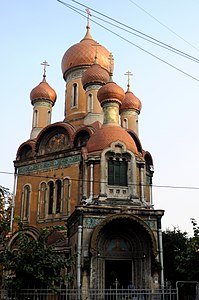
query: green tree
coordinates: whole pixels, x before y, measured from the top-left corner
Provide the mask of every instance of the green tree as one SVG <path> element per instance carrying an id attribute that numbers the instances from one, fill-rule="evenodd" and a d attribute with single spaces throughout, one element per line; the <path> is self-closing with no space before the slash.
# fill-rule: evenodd
<path id="1" fill-rule="evenodd" d="M 8 233 L 10 228 L 11 214 L 12 195 L 8 189 L 0 185 L 0 244 L 1 242 L 2 236 L 6 235 Z"/>
<path id="2" fill-rule="evenodd" d="M 187 281 L 198 281 L 199 283 L 199 227 L 195 219 L 191 219 L 192 224 L 193 226 L 194 236 L 188 239 L 187 238 L 186 247 L 183 252 L 178 255 L 176 259 L 178 264 L 177 266 L 177 270 L 182 276 L 186 278 Z"/>
<path id="3" fill-rule="evenodd" d="M 5 286 L 16 290 L 26 288 L 49 288 L 53 289 L 66 283 L 70 279 L 66 271 L 66 270 L 72 266 L 74 258 L 68 258 L 65 252 L 56 251 L 56 247 L 61 240 L 65 239 L 63 232 L 64 226 L 59 226 L 47 227 L 40 229 L 37 240 L 27 234 L 27 228 L 24 227 L 22 223 L 19 223 L 18 237 L 13 248 L 9 249 L 7 248 L 0 253 L 0 263 L 4 269 L 12 276 L 5 278 L 4 283 Z M 48 243 L 53 236 L 56 237 L 56 243 Z"/>
<path id="4" fill-rule="evenodd" d="M 175 288 L 176 281 L 183 280 L 185 280 L 186 276 L 179 271 L 178 265 L 179 263 L 178 258 L 185 250 L 186 252 L 187 245 L 187 241 L 188 237 L 186 232 L 182 232 L 177 228 L 172 229 L 174 230 L 167 230 L 163 232 L 163 249 L 164 271 L 164 276 L 166 281 L 170 282 L 172 287 Z"/>

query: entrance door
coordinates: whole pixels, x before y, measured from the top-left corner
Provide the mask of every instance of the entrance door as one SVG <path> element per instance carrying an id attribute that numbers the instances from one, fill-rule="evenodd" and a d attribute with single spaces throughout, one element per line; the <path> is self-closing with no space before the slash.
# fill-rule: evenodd
<path id="1" fill-rule="evenodd" d="M 105 288 L 107 289 L 111 288 L 116 289 L 127 289 L 129 285 L 132 281 L 132 261 L 130 260 L 106 260 L 105 263 Z"/>

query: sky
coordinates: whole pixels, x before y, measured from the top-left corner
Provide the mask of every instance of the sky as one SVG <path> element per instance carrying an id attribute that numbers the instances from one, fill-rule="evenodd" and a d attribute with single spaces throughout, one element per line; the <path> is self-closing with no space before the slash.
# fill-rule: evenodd
<path id="1" fill-rule="evenodd" d="M 18 0 L 14 1 L 1 1 L 0 6 L 1 17 L 0 22 L 1 37 L 0 58 L 1 105 L 0 124 L 1 141 L 0 154 L 0 185 L 8 188 L 13 192 L 13 182 L 14 162 L 18 146 L 30 138 L 32 122 L 32 107 L 29 96 L 31 91 L 42 80 L 43 70 L 41 64 L 45 59 L 50 65 L 47 70 L 47 81 L 57 93 L 57 100 L 53 110 L 53 122 L 64 120 L 64 107 L 65 85 L 61 70 L 61 60 L 66 50 L 84 37 L 86 30 L 85 8 L 89 7 L 91 11 L 91 31 L 93 38 L 113 53 L 115 66 L 113 80 L 125 90 L 127 89 L 127 78 L 124 74 L 129 70 L 133 73 L 131 80 L 131 90 L 142 101 L 142 108 L 139 118 L 139 135 L 143 148 L 151 153 L 154 162 L 153 193 L 153 203 L 155 209 L 161 209 L 165 211 L 162 221 L 163 230 L 177 228 L 193 236 L 192 226 L 190 219 L 194 218 L 199 222 L 199 178 L 198 174 L 199 166 L 199 140 L 198 136 L 199 124 L 199 70 L 197 62 L 199 58 L 199 20 L 198 16 L 199 2 L 195 0 L 125 0 L 119 1 L 79 0 L 83 7 L 71 0 L 63 1 L 82 10 L 83 16 L 65 6 L 56 0 Z M 196 58 L 194 61 L 157 46 L 132 34 L 139 32 L 143 33 L 142 37 L 151 37 Z M 110 19 L 106 19 L 105 15 L 121 23 L 115 23 L 118 27 L 122 23 L 128 26 L 129 33 L 104 22 L 104 20 L 114 23 Z M 100 26 L 92 21 L 100 23 L 106 28 Z"/>

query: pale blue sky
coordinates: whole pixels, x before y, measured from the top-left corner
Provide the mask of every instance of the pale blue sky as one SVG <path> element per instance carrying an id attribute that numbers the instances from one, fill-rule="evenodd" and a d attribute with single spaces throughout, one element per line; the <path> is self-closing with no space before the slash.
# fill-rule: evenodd
<path id="1" fill-rule="evenodd" d="M 21 143 L 29 139 L 32 122 L 32 107 L 29 97 L 31 91 L 42 79 L 42 68 L 39 64 L 46 59 L 50 65 L 47 71 L 47 81 L 56 90 L 58 98 L 53 111 L 53 122 L 63 120 L 65 86 L 61 71 L 61 60 L 64 53 L 71 45 L 80 41 L 85 33 L 86 19 L 55 0 L 18 0 L 16 1 L 1 1 L 0 5 L 1 51 L 0 61 L 1 69 L 1 113 L 0 124 L 1 128 L 0 167 L 1 172 L 13 172 L 13 163 L 17 150 Z M 156 186 L 199 187 L 199 178 L 198 174 L 199 164 L 198 156 L 199 150 L 198 132 L 199 126 L 199 82 L 184 75 L 95 24 L 91 23 L 91 31 L 94 39 L 103 45 L 113 53 L 115 62 L 114 81 L 126 90 L 127 79 L 124 73 L 129 70 L 133 73 L 131 89 L 142 102 L 143 107 L 139 120 L 139 131 L 143 148 L 152 154 L 155 170 L 153 182 Z M 121 22 L 193 56 L 199 58 L 199 51 L 189 45 L 172 33 L 134 4 L 138 4 L 151 15 L 197 48 L 199 48 L 199 20 L 198 16 L 199 8 L 199 2 L 195 0 L 188 1 L 184 0 L 128 0 L 116 1 L 82 0 L 81 3 L 86 5 Z M 163 229 L 176 226 L 193 234 L 190 218 L 195 218 L 199 221 L 199 189 L 190 189 L 155 187 L 153 191 L 155 209 L 165 209 L 165 215 L 163 219 Z M 199 79 L 199 71 L 198 64 L 157 47 L 132 35 L 119 31 L 108 25 L 104 25 L 134 43 L 180 69 Z M 0 184 L 13 190 L 13 176 L 0 173 Z M 76 5 L 72 0 L 65 0 L 67 4 Z"/>

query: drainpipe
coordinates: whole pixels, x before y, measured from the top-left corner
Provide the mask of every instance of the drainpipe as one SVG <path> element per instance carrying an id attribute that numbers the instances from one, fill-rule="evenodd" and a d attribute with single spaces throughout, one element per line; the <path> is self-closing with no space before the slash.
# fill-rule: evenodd
<path id="1" fill-rule="evenodd" d="M 13 227 L 14 217 L 15 200 L 16 189 L 17 175 L 17 169 L 15 166 L 14 178 L 13 191 L 12 198 L 11 211 L 10 226 L 10 233 L 12 234 Z"/>
<path id="2" fill-rule="evenodd" d="M 92 200 L 93 196 L 93 173 L 94 167 L 93 163 L 91 163 L 90 168 L 90 197 Z"/>
<path id="3" fill-rule="evenodd" d="M 94 169 L 94 165 L 92 162 L 90 165 L 90 193 L 89 198 L 86 199 L 85 202 L 87 204 L 91 203 L 93 199 L 93 185 L 94 177 L 93 179 Z"/>
<path id="4" fill-rule="evenodd" d="M 161 219 L 159 218 L 158 217 L 157 222 L 158 235 L 159 247 L 159 255 L 161 267 L 161 275 L 160 282 L 162 290 L 164 289 L 164 272 L 163 257 L 163 253 L 162 238 L 161 222 Z"/>
<path id="5" fill-rule="evenodd" d="M 140 196 L 141 198 L 141 202 L 144 203 L 145 203 L 144 198 L 144 166 L 142 163 L 140 166 L 140 180 L 141 192 L 140 190 L 141 194 Z"/>
<path id="6" fill-rule="evenodd" d="M 150 191 L 150 203 L 153 208 L 153 196 L 152 183 L 152 179 L 154 171 L 153 165 L 150 165 L 150 187 L 149 185 Z"/>
<path id="7" fill-rule="evenodd" d="M 83 218 L 82 213 L 79 218 L 78 232 L 77 241 L 77 283 L 78 299 L 79 300 L 81 299 L 81 262 L 82 246 L 82 231 L 83 225 L 82 227 L 83 222 Z"/>

